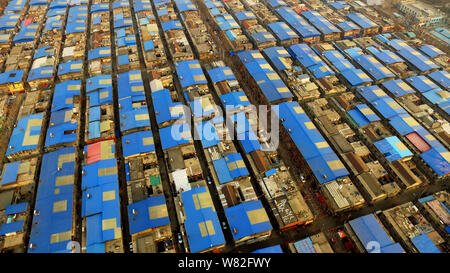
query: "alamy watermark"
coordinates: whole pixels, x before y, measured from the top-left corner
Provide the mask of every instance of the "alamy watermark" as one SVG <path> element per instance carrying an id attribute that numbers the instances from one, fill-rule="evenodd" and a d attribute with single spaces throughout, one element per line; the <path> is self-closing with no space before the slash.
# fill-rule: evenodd
<path id="1" fill-rule="evenodd" d="M 191 108 L 184 105 L 179 105 L 176 112 L 171 112 L 172 115 L 184 115 L 184 120 L 182 117 L 172 125 L 171 134 L 172 139 L 176 141 L 188 140 L 191 136 L 190 128 L 192 128 L 191 115 L 193 118 L 195 127 L 193 136 L 194 140 L 211 141 L 237 140 L 242 141 L 260 141 L 262 151 L 274 151 L 278 148 L 279 142 L 279 128 L 278 105 L 271 106 L 261 105 L 257 106 L 253 105 L 245 105 L 247 106 L 237 105 L 233 106 L 227 105 L 225 115 L 219 107 L 210 105 L 202 108 L 201 103 L 193 103 Z M 209 120 L 212 122 L 205 122 L 203 118 L 207 116 L 215 117 Z M 223 134 L 218 133 L 226 131 L 225 130 L 229 133 Z"/>

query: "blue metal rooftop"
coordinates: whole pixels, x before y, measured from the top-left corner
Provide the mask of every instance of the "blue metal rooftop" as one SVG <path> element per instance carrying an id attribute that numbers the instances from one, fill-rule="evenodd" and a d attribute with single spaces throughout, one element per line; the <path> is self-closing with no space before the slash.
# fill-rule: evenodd
<path id="1" fill-rule="evenodd" d="M 28 249 L 28 253 L 43 253 L 70 252 L 71 250 L 67 248 L 67 244 L 72 240 L 73 218 L 73 206 L 75 174 L 75 147 L 66 147 L 53 152 L 44 154 L 42 164 L 35 205 L 35 210 L 40 213 L 33 215 L 33 223 L 31 228 L 29 244 L 34 246 Z"/>
<path id="2" fill-rule="evenodd" d="M 227 219 L 234 238 L 235 240 L 239 240 L 245 237 L 272 230 L 272 226 L 266 212 L 260 200 L 255 201 L 246 202 L 235 206 L 226 208 L 225 213 Z"/>
<path id="3" fill-rule="evenodd" d="M 378 25 L 360 13 L 348 13 L 347 16 L 348 18 L 361 27 L 361 28 L 366 29 L 374 27 L 379 27 Z"/>
<path id="4" fill-rule="evenodd" d="M 286 41 L 286 40 L 299 38 L 299 37 L 286 23 L 282 22 L 276 22 L 268 24 L 268 26 L 275 36 L 279 41 Z"/>
<path id="5" fill-rule="evenodd" d="M 177 74 L 183 89 L 196 85 L 207 84 L 207 81 L 205 76 L 203 73 L 202 69 L 198 60 L 186 60 L 176 63 L 175 63 Z"/>
<path id="6" fill-rule="evenodd" d="M 140 154 L 144 154 L 154 152 L 155 148 L 153 134 L 151 130 L 146 131 L 141 131 L 129 134 L 122 137 L 123 154 L 125 158 L 136 156 Z"/>
<path id="7" fill-rule="evenodd" d="M 297 102 L 284 102 L 279 104 L 278 115 L 280 120 L 282 120 L 282 126 L 286 129 L 297 148 L 307 162 L 320 184 L 322 184 L 333 181 L 338 178 L 346 176 L 349 174 L 347 170 L 318 130 L 305 113 L 302 107 L 301 108 Z M 271 110 L 276 111 L 274 107 Z"/>
<path id="8" fill-rule="evenodd" d="M 273 69 L 269 63 L 267 62 L 259 51 L 254 50 L 252 51 L 242 51 L 237 54 L 241 61 L 247 69 L 250 74 L 258 85 L 265 97 L 269 102 L 273 102 L 285 99 L 293 98 L 293 95 L 288 88 L 284 83 L 279 76 Z"/>
<path id="9" fill-rule="evenodd" d="M 293 8 L 287 7 L 281 7 L 276 9 L 276 11 L 281 17 L 285 19 L 288 24 L 293 28 L 304 38 L 316 37 L 320 36 L 320 32 L 315 28 L 309 24 L 292 9 Z"/>
<path id="10" fill-rule="evenodd" d="M 183 204 L 186 219 L 184 223 L 187 235 L 190 251 L 193 253 L 204 251 L 213 247 L 225 244 L 225 240 L 222 231 L 220 223 L 208 190 L 204 187 L 197 187 L 181 193 L 181 197 Z"/>
<path id="11" fill-rule="evenodd" d="M 383 227 L 373 214 L 369 214 L 349 221 L 349 223 L 356 235 L 368 252 L 374 251 L 373 247 L 372 247 L 370 243 L 374 241 L 380 243 L 380 249 L 379 249 L 381 253 L 403 253 L 405 252 L 399 244 L 392 241 L 389 236 L 386 232 Z"/>
<path id="12" fill-rule="evenodd" d="M 166 205 L 164 195 L 159 195 L 157 196 L 153 196 L 138 202 L 128 205 L 128 216 L 129 220 L 130 234 L 134 234 L 155 228 L 168 225 L 170 224 Z"/>

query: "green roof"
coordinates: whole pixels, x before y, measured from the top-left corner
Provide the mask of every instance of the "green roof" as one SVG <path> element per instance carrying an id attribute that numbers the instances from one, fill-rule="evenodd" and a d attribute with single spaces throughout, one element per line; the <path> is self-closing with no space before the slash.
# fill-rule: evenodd
<path id="1" fill-rule="evenodd" d="M 150 176 L 150 182 L 152 186 L 156 186 L 160 184 L 161 183 L 160 176 L 158 175 L 153 175 L 155 176 Z"/>

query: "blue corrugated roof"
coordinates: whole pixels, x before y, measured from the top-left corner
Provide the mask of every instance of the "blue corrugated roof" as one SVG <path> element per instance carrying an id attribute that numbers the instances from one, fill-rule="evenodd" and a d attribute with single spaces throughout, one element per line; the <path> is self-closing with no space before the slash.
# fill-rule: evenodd
<path id="1" fill-rule="evenodd" d="M 94 60 L 98 58 L 109 57 L 111 56 L 111 51 L 110 47 L 98 47 L 100 48 L 96 48 L 89 51 L 88 56 L 88 60 Z"/>
<path id="2" fill-rule="evenodd" d="M 254 40 L 255 40 L 257 44 L 273 41 L 276 41 L 275 37 L 270 33 L 268 32 L 257 32 L 251 35 Z"/>
<path id="3" fill-rule="evenodd" d="M 319 62 L 321 63 L 308 67 L 308 70 L 318 79 L 335 74 L 331 68 L 324 62 Z"/>
<path id="4" fill-rule="evenodd" d="M 26 211 L 28 207 L 28 202 L 21 202 L 23 203 L 11 204 L 13 205 L 8 205 L 5 210 L 4 215 L 11 215 L 21 213 Z"/>
<path id="5" fill-rule="evenodd" d="M 448 101 L 444 102 L 439 105 L 440 108 L 448 114 L 450 115 L 450 102 Z"/>
<path id="6" fill-rule="evenodd" d="M 420 253 L 441 253 L 441 252 L 436 246 L 433 242 L 428 236 L 427 234 L 421 234 L 421 235 L 411 238 L 411 240 L 414 245 Z"/>
<path id="7" fill-rule="evenodd" d="M 121 132 L 124 132 L 133 129 L 145 127 L 150 127 L 151 125 L 147 107 L 140 107 L 138 108 L 134 108 L 128 109 L 124 108 L 120 109 L 119 113 L 120 115 L 120 128 Z"/>
<path id="8" fill-rule="evenodd" d="M 58 76 L 63 75 L 70 73 L 81 72 L 83 67 L 83 61 L 70 61 L 68 62 L 59 64 L 58 72 L 57 74 Z"/>
<path id="9" fill-rule="evenodd" d="M 109 88 L 107 89 L 112 89 L 112 80 L 111 75 L 98 75 L 87 79 L 86 82 L 86 92 L 91 92 L 98 89 Z"/>
<path id="10" fill-rule="evenodd" d="M 279 100 L 288 99 L 293 97 L 293 95 L 288 88 L 281 79 L 271 66 L 264 58 L 260 52 L 255 50 L 247 51 L 239 52 L 238 56 L 247 69 L 250 74 L 258 85 L 266 98 L 270 102 L 274 102 Z"/>
<path id="11" fill-rule="evenodd" d="M 165 21 L 167 22 L 162 22 L 161 24 L 163 31 L 167 31 L 177 29 L 183 29 L 181 23 L 178 21 Z"/>
<path id="12" fill-rule="evenodd" d="M 224 94 L 220 96 L 221 101 L 226 110 L 234 110 L 239 108 L 242 107 L 250 106 L 250 103 L 246 95 L 243 91 L 239 91 L 237 92 L 233 92 Z"/>
<path id="13" fill-rule="evenodd" d="M 366 249 L 366 250 L 370 252 L 374 251 L 373 247 L 371 246 L 371 242 L 378 242 L 380 246 L 380 251 L 383 252 L 382 249 L 384 249 L 385 253 L 389 253 L 389 249 L 396 252 L 399 250 L 404 250 L 400 247 L 390 248 L 390 246 L 395 244 L 390 238 L 373 214 L 369 214 L 349 221 L 350 225 L 356 234 L 358 238 Z"/>
<path id="14" fill-rule="evenodd" d="M 88 107 L 92 107 L 104 104 L 108 104 L 112 103 L 112 87 L 110 88 L 105 88 L 88 93 L 87 96 L 89 99 L 89 103 Z"/>
<path id="15" fill-rule="evenodd" d="M 99 3 L 97 4 L 93 4 L 92 3 L 90 12 L 93 13 L 100 12 L 109 11 L 109 3 Z"/>
<path id="16" fill-rule="evenodd" d="M 252 129 L 247 130 L 249 131 L 242 132 L 237 135 L 237 140 L 239 140 L 243 147 L 245 152 L 249 153 L 256 150 L 261 150 L 261 146 L 259 141 Z"/>
<path id="17" fill-rule="evenodd" d="M 189 143 L 192 139 L 191 130 L 189 124 L 185 123 L 177 123 L 169 127 L 161 128 L 159 129 L 161 139 L 162 149 L 168 149 L 180 145 Z"/>
<path id="18" fill-rule="evenodd" d="M 122 144 L 124 157 L 128 157 L 140 154 L 143 154 L 156 151 L 155 149 L 152 131 L 138 131 L 140 132 L 133 133 L 122 137 Z"/>
<path id="19" fill-rule="evenodd" d="M 263 50 L 266 55 L 271 61 L 278 71 L 282 71 L 288 69 L 292 68 L 291 67 L 287 67 L 285 62 L 282 61 L 282 58 L 290 58 L 290 54 L 282 47 L 276 47 L 278 46 L 274 47 L 267 48 Z"/>
<path id="20" fill-rule="evenodd" d="M 204 1 L 205 4 L 208 9 L 212 9 L 218 7 L 223 7 L 223 3 L 218 1 L 213 0 L 215 1 L 205 0 L 207 1 Z"/>
<path id="21" fill-rule="evenodd" d="M 218 174 L 220 183 L 222 184 L 233 180 L 240 177 L 250 175 L 246 167 L 241 155 L 238 153 L 234 153 L 228 155 L 224 157 L 213 161 L 213 164 L 217 174 Z"/>
<path id="22" fill-rule="evenodd" d="M 72 121 L 76 121 L 76 119 L 72 120 L 72 116 L 73 114 L 72 109 L 66 109 L 58 111 L 51 113 L 50 122 L 47 132 L 47 135 L 45 141 L 45 148 L 54 145 L 61 144 L 65 144 L 77 141 L 77 133 L 78 123 Z"/>
<path id="23" fill-rule="evenodd" d="M 13 29 L 14 29 L 19 20 L 20 16 L 19 14 L 6 14 L 0 17 L 0 30 Z M 4 35 L 3 33 L 2 35 Z"/>
<path id="24" fill-rule="evenodd" d="M 22 219 L 21 221 L 17 221 L 8 223 L 3 223 L 5 224 L 1 225 L 0 232 L 0 236 L 3 236 L 9 233 L 13 233 L 21 231 L 23 231 L 24 222 Z"/>
<path id="25" fill-rule="evenodd" d="M 40 67 L 33 69 L 31 69 L 28 76 L 28 82 L 35 80 L 41 79 L 50 78 L 53 76 L 53 67 L 51 66 L 42 66 L 44 67 Z"/>
<path id="26" fill-rule="evenodd" d="M 199 60 L 186 60 L 176 63 L 175 63 L 177 74 L 181 84 L 182 88 L 186 88 L 194 85 L 203 84 L 207 84 L 207 82 L 206 78 L 198 61 Z"/>
<path id="27" fill-rule="evenodd" d="M 410 51 L 404 48 L 399 50 L 398 49 L 397 53 L 419 70 L 422 72 L 425 72 L 430 70 L 439 68 L 439 66 L 437 65 L 428 58 L 423 55 L 418 51 L 414 50 L 415 51 Z"/>
<path id="28" fill-rule="evenodd" d="M 113 2 L 113 6 L 112 4 L 113 9 L 115 9 L 123 7 L 128 7 L 130 6 L 129 2 L 124 0 L 125 1 L 119 1 Z"/>
<path id="29" fill-rule="evenodd" d="M 39 6 L 43 5 L 47 6 L 48 2 L 47 0 L 30 0 L 29 2 L 31 7 L 32 6 Z"/>
<path id="30" fill-rule="evenodd" d="M 100 160 L 95 162 L 87 165 L 83 166 L 82 187 L 83 191 L 90 188 L 94 188 L 101 185 L 106 184 L 115 183 L 117 180 L 117 163 L 115 158 L 110 158 L 112 159 Z M 113 171 L 105 173 L 100 176 L 98 172 L 99 168 L 100 169 L 108 170 L 106 169 L 112 169 Z"/>
<path id="31" fill-rule="evenodd" d="M 179 12 L 183 13 L 182 12 L 193 10 L 197 10 L 196 6 L 190 1 L 188 0 L 176 0 L 174 1 L 179 11 Z"/>
<path id="32" fill-rule="evenodd" d="M 216 67 L 218 68 L 214 68 L 207 71 L 213 83 L 215 83 L 228 80 L 229 81 L 236 80 L 236 78 L 231 69 L 232 68 L 226 67 Z"/>
<path id="33" fill-rule="evenodd" d="M 256 16 L 252 13 L 254 12 L 248 11 L 239 11 L 241 12 L 236 12 L 235 15 L 237 19 L 237 20 L 242 21 L 253 19 L 256 19 Z"/>
<path id="34" fill-rule="evenodd" d="M 344 1 L 334 1 L 327 4 L 337 10 L 344 9 L 348 9 L 350 6 Z"/>
<path id="35" fill-rule="evenodd" d="M 86 31 L 87 13 L 87 6 L 73 6 L 69 8 L 69 11 L 65 33 L 68 34 L 79 33 L 83 33 Z"/>
<path id="36" fill-rule="evenodd" d="M 448 92 L 446 91 L 444 91 L 438 88 L 439 89 L 436 89 L 426 92 L 423 93 L 423 96 L 427 98 L 431 103 L 441 105 L 439 104 L 443 104 L 449 101 L 448 96 Z"/>
<path id="37" fill-rule="evenodd" d="M 429 202 L 436 199 L 435 198 L 433 195 L 431 195 L 418 199 L 419 203 L 422 204 Z"/>
<path id="38" fill-rule="evenodd" d="M 19 168 L 21 161 L 17 161 L 17 162 L 8 163 L 4 165 L 2 173 L 1 181 L 1 185 L 5 185 L 11 183 L 16 182 L 17 180 Z"/>
<path id="39" fill-rule="evenodd" d="M 35 52 L 33 56 L 33 60 L 36 59 L 47 56 L 54 56 L 54 52 L 53 48 L 50 48 L 50 46 L 44 46 L 46 47 L 39 48 L 35 50 Z"/>
<path id="40" fill-rule="evenodd" d="M 395 79 L 397 80 L 392 80 L 382 83 L 382 86 L 387 90 L 395 97 L 399 97 L 404 96 L 408 94 L 415 93 L 415 92 L 412 87 L 407 84 L 407 83 L 400 79 Z"/>
<path id="41" fill-rule="evenodd" d="M 395 77 L 395 75 L 387 68 L 378 61 L 372 56 L 368 55 L 361 55 L 355 57 L 354 60 L 359 63 L 362 68 L 376 80 L 379 80 L 391 77 Z"/>
<path id="42" fill-rule="evenodd" d="M 434 89 L 438 89 L 439 88 L 436 84 L 425 76 L 421 75 L 417 76 L 415 76 L 405 79 L 407 82 L 417 90 L 422 93 L 425 92 L 430 91 Z"/>
<path id="43" fill-rule="evenodd" d="M 144 87 L 140 70 L 132 70 L 134 71 L 130 71 L 119 74 L 117 78 L 118 86 L 118 94 L 119 100 L 120 100 L 127 97 L 134 96 L 144 96 Z"/>
<path id="44" fill-rule="evenodd" d="M 4 34 L 0 34 L 0 43 L 4 43 L 9 42 L 10 38 L 11 38 L 12 34 L 8 33 Z"/>
<path id="45" fill-rule="evenodd" d="M 423 52 L 428 56 L 432 58 L 442 55 L 445 55 L 445 53 L 439 49 L 432 45 L 426 44 L 419 47 L 419 50 Z"/>
<path id="46" fill-rule="evenodd" d="M 337 28 L 321 15 L 316 11 L 305 11 L 301 13 L 301 14 L 323 34 L 325 35 L 333 33 L 340 33 L 340 30 Z"/>
<path id="47" fill-rule="evenodd" d="M 373 27 L 379 27 L 378 25 L 360 13 L 349 13 L 348 12 L 347 17 L 362 28 L 365 29 Z"/>
<path id="48" fill-rule="evenodd" d="M 18 152 L 37 149 L 40 137 L 43 118 L 44 113 L 39 113 L 37 114 L 29 115 L 21 118 L 18 120 L 16 128 L 15 127 L 11 136 L 8 147 L 6 153 L 7 156 Z"/>
<path id="49" fill-rule="evenodd" d="M 372 83 L 372 81 L 370 77 L 364 72 L 360 69 L 351 69 L 341 72 L 341 73 L 351 86 L 359 86 L 368 83 Z"/>
<path id="50" fill-rule="evenodd" d="M 392 118 L 393 117 L 403 114 L 407 114 L 406 110 L 402 107 L 395 101 L 391 98 L 383 98 L 372 102 L 371 103 L 376 109 L 384 118 L 388 120 Z"/>
<path id="51" fill-rule="evenodd" d="M 405 49 L 409 51 L 416 51 L 411 47 L 408 44 L 402 40 L 398 39 L 390 39 L 392 40 L 388 40 L 387 44 L 392 47 L 396 50 L 398 51 L 402 49 Z"/>
<path id="52" fill-rule="evenodd" d="M 432 79 L 438 84 L 442 87 L 448 90 L 450 90 L 450 73 L 444 70 L 445 71 L 438 71 L 430 73 L 428 76 Z"/>
<path id="53" fill-rule="evenodd" d="M 354 60 L 360 56 L 364 55 L 365 54 L 362 50 L 361 48 L 357 47 L 351 47 L 353 48 L 349 48 L 344 50 L 342 50 L 346 53 Z"/>
<path id="54" fill-rule="evenodd" d="M 168 215 L 164 195 L 159 195 L 157 196 L 153 196 L 138 202 L 128 205 L 128 214 L 129 220 L 130 234 L 134 234 L 154 228 L 169 225 L 170 221 Z M 156 215 L 152 215 L 154 214 L 156 209 L 158 213 Z"/>
<path id="55" fill-rule="evenodd" d="M 158 124 L 161 124 L 168 121 L 173 120 L 183 119 L 185 115 L 184 110 L 182 103 L 178 102 L 173 102 L 168 89 L 163 89 L 152 93 L 152 98 L 154 102 L 154 107 Z"/>
<path id="56" fill-rule="evenodd" d="M 268 26 L 272 31 L 278 40 L 283 41 L 285 41 L 291 39 L 299 38 L 299 37 L 286 23 L 282 22 L 276 22 L 268 24 Z"/>
<path id="57" fill-rule="evenodd" d="M 351 69 L 356 69 L 339 51 L 333 50 L 329 50 L 331 51 L 326 51 L 321 54 L 334 66 L 341 72 Z"/>
<path id="58" fill-rule="evenodd" d="M 317 37 L 321 35 L 319 31 L 315 28 L 309 24 L 292 9 L 293 8 L 287 7 L 281 7 L 276 9 L 276 12 L 293 28 L 304 38 Z"/>
<path id="59" fill-rule="evenodd" d="M 48 17 L 44 27 L 44 32 L 56 30 L 62 30 L 63 25 L 63 21 L 62 20 L 58 20 L 56 16 L 54 17 Z M 65 12 L 65 9 L 61 9 L 63 10 L 59 10 L 63 13 Z M 48 14 L 47 16 L 49 16 Z"/>
<path id="60" fill-rule="evenodd" d="M 260 249 L 257 250 L 252 252 L 253 253 L 283 253 L 282 249 L 281 249 L 280 245 L 277 245 L 273 246 Z"/>
<path id="61" fill-rule="evenodd" d="M 229 116 L 231 115 L 226 116 L 235 124 L 235 130 L 237 134 L 240 134 L 246 132 L 250 130 L 251 126 L 246 116 L 245 112 L 239 112 Z"/>
<path id="62" fill-rule="evenodd" d="M 114 29 L 118 29 L 120 28 L 132 26 L 132 19 L 128 17 L 124 17 L 123 14 L 120 14 L 115 17 L 114 18 Z M 116 3 L 115 1 L 114 3 Z"/>
<path id="63" fill-rule="evenodd" d="M 27 42 L 34 41 L 39 25 L 40 24 L 29 24 L 27 25 L 22 27 L 19 33 L 16 34 L 13 40 L 14 43 L 22 43 Z"/>
<path id="64" fill-rule="evenodd" d="M 299 151 L 305 159 L 315 175 L 320 184 L 329 182 L 341 177 L 348 175 L 348 172 L 341 162 L 306 114 L 297 102 L 284 102 L 278 105 L 279 111 L 278 116 L 282 121 L 282 125 L 288 132 L 292 140 L 296 145 Z M 276 107 L 271 110 L 276 111 Z"/>
<path id="65" fill-rule="evenodd" d="M 378 59 L 382 62 L 387 65 L 397 63 L 404 62 L 404 60 L 390 50 L 383 50 L 379 52 L 374 54 Z"/>
<path id="66" fill-rule="evenodd" d="M 231 207 L 225 208 L 225 213 L 233 235 L 234 239 L 238 240 L 248 236 L 272 230 L 272 226 L 266 212 L 260 200 L 253 201 L 244 203 Z"/>
<path id="67" fill-rule="evenodd" d="M 225 31 L 233 29 L 240 29 L 239 25 L 238 24 L 233 18 L 230 14 L 225 13 L 225 14 L 215 17 L 216 20 L 219 26 L 222 31 Z"/>
<path id="68" fill-rule="evenodd" d="M 267 2 L 271 7 L 275 8 L 281 6 L 287 6 L 287 5 L 284 1 L 280 0 L 268 0 Z"/>
<path id="69" fill-rule="evenodd" d="M 343 22 L 337 23 L 336 26 L 345 32 L 351 31 L 354 30 L 360 30 L 360 27 L 359 27 L 354 23 L 350 21 L 345 21 Z"/>
<path id="70" fill-rule="evenodd" d="M 10 0 L 4 11 L 4 14 L 13 13 L 17 13 L 23 10 L 24 7 L 27 2 L 28 1 L 18 0 Z"/>
<path id="71" fill-rule="evenodd" d="M 432 148 L 427 151 L 421 154 L 420 156 L 436 173 L 439 177 L 443 176 L 449 173 L 450 173 L 450 167 L 449 163 L 446 158 L 447 157 L 444 157 L 445 153 L 443 154 L 438 151 L 434 148 Z"/>
<path id="72" fill-rule="evenodd" d="M 209 147 L 217 145 L 220 141 L 219 137 L 216 132 L 215 128 L 212 122 L 210 121 L 204 121 L 206 122 L 199 123 L 195 126 L 198 138 L 201 140 L 202 145 L 203 149 L 209 148 Z"/>
<path id="73" fill-rule="evenodd" d="M 15 83 L 21 82 L 24 74 L 24 70 L 15 70 L 6 72 L 0 74 L 0 84 Z"/>
<path id="74" fill-rule="evenodd" d="M 300 44 L 296 44 L 289 47 L 288 52 L 302 64 L 303 66 L 308 67 L 323 63 L 322 59 L 307 45 L 307 44 L 304 43 Z"/>
<path id="75" fill-rule="evenodd" d="M 381 153 L 385 155 L 386 159 L 391 162 L 407 157 L 411 157 L 413 155 L 409 149 L 395 136 L 391 136 L 375 142 L 374 143 L 374 144 Z"/>
<path id="76" fill-rule="evenodd" d="M 75 147 L 67 147 L 53 152 L 44 154 L 41 170 L 36 199 L 35 209 L 39 214 L 33 214 L 33 222 L 30 234 L 30 244 L 34 244 L 34 248 L 28 248 L 28 253 L 36 253 L 71 252 L 67 248 L 67 243 L 72 240 L 73 217 L 73 199 L 75 164 Z"/>
<path id="77" fill-rule="evenodd" d="M 348 111 L 348 113 L 353 120 L 360 126 L 363 126 L 372 122 L 380 120 L 380 118 L 365 104 L 359 104 L 355 106 L 355 109 Z"/>
<path id="78" fill-rule="evenodd" d="M 66 6 L 68 5 L 67 1 L 52 1 L 51 3 L 50 1 L 49 10 L 57 9 L 62 8 L 68 7 Z"/>
<path id="79" fill-rule="evenodd" d="M 83 191 L 82 198 L 82 216 L 86 218 L 86 233 L 87 231 L 86 243 L 87 247 L 107 241 L 115 239 L 121 238 L 121 230 L 120 209 L 117 170 L 117 163 L 115 158 L 105 160 L 101 160 L 83 167 L 82 186 Z"/>
<path id="80" fill-rule="evenodd" d="M 181 197 L 184 207 L 186 218 L 184 223 L 191 252 L 200 252 L 215 246 L 219 246 L 225 244 L 225 240 L 222 231 L 220 223 L 209 193 L 205 187 L 197 187 L 181 193 Z"/>
<path id="81" fill-rule="evenodd" d="M 367 100 L 369 103 L 377 100 L 383 98 L 389 98 L 389 96 L 380 88 L 376 85 L 371 85 L 373 86 L 367 86 L 359 88 L 357 90 L 365 100 Z"/>
<path id="82" fill-rule="evenodd" d="M 449 31 L 447 29 L 443 28 L 437 28 L 434 30 L 430 32 L 437 38 L 441 40 L 449 45 L 450 45 L 450 38 Z"/>

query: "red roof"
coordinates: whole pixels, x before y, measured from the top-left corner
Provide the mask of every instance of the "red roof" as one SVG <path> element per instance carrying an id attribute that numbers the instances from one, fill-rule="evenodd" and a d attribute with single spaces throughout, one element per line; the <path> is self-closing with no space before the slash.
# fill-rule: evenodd
<path id="1" fill-rule="evenodd" d="M 88 145 L 87 150 L 87 164 L 91 164 L 101 160 L 101 142 L 97 142 L 99 143 L 96 143 Z"/>
<path id="2" fill-rule="evenodd" d="M 415 132 L 413 132 L 411 133 L 406 135 L 406 138 L 422 153 L 427 151 L 432 148 L 431 147 L 422 137 Z"/>

